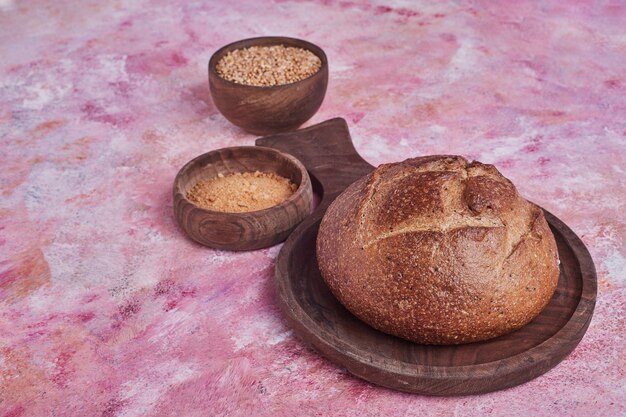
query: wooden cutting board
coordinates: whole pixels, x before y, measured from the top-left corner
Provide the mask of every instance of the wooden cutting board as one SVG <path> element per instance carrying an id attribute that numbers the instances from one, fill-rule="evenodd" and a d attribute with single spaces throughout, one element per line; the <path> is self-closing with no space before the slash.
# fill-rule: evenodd
<path id="1" fill-rule="evenodd" d="M 324 197 L 314 213 L 299 225 L 286 241 L 276 261 L 275 280 L 280 307 L 299 338 L 333 362 L 367 381 L 397 390 L 430 395 L 463 395 L 491 392 L 524 383 L 544 373 L 559 363 L 575 348 L 586 332 L 594 310 L 597 288 L 595 267 L 586 247 L 567 225 L 547 211 L 546 217 L 556 239 L 561 263 L 561 272 L 557 289 L 550 303 L 538 317 L 518 331 L 488 341 L 455 346 L 438 346 L 420 345 L 378 331 L 357 319 L 336 300 L 321 278 L 316 259 L 315 245 L 319 224 L 328 206 L 349 184 L 374 169 L 360 157 L 353 146 L 346 122 L 338 117 L 299 131 L 264 137 L 256 141 L 257 145 L 275 148 L 293 155 L 303 163 L 309 172 L 316 192 Z"/>

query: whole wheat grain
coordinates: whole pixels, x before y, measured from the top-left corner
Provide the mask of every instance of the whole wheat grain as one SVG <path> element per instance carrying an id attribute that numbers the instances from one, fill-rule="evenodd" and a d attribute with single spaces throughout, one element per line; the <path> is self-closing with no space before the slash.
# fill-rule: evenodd
<path id="1" fill-rule="evenodd" d="M 321 60 L 317 55 L 305 49 L 280 45 L 273 46 L 255 46 L 231 51 L 221 58 L 216 65 L 216 69 L 219 76 L 227 80 L 240 84 L 255 86 L 273 86 L 293 83 L 304 79 L 316 73 L 321 68 Z"/>

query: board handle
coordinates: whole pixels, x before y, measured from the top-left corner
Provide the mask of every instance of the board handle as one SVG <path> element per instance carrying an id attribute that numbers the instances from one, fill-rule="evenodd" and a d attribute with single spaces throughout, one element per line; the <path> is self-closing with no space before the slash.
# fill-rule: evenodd
<path id="1" fill-rule="evenodd" d="M 315 192 L 323 194 L 319 208 L 325 209 L 345 188 L 355 181 L 373 170 L 373 166 L 366 162 L 358 153 L 353 144 L 346 121 L 342 118 L 334 118 L 298 131 L 282 133 L 263 137 L 256 140 L 255 145 L 274 148 L 292 155 L 301 161 L 307 169 L 311 177 Z"/>

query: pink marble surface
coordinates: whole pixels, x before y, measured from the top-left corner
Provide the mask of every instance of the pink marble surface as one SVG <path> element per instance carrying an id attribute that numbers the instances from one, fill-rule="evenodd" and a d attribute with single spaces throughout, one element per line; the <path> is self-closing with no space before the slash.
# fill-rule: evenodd
<path id="1" fill-rule="evenodd" d="M 190 2 L 169 3 L 159 0 L 97 2 L 0 0 L 0 400 L 1 416 L 260 416 L 331 415 L 335 416 L 626 415 L 626 361 L 625 221 L 626 201 L 626 5 L 620 1 L 488 2 L 457 1 L 431 2 L 288 1 Z M 494 164 L 517 184 L 521 192 L 565 220 L 587 243 L 598 269 L 599 291 L 596 313 L 587 334 L 575 352 L 550 372 L 522 386 L 486 395 L 458 398 L 433 398 L 392 392 L 358 380 L 301 345 L 278 312 L 271 279 L 278 248 L 236 254 L 211 250 L 188 241 L 174 224 L 170 191 L 175 172 L 191 157 L 217 147 L 252 144 L 254 137 L 230 125 L 215 109 L 207 89 L 206 65 L 212 52 L 224 44 L 244 37 L 283 34 L 309 39 L 326 49 L 331 68 L 328 94 L 321 110 L 308 124 L 341 115 L 347 119 L 358 150 L 373 165 L 424 154 L 456 153 Z"/>

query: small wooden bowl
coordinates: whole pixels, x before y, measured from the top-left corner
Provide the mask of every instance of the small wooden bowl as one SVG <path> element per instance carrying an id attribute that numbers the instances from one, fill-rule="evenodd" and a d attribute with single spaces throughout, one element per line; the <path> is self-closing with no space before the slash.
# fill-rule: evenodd
<path id="1" fill-rule="evenodd" d="M 210 89 L 213 100 L 219 111 L 232 123 L 252 133 L 263 134 L 294 130 L 314 115 L 320 107 L 326 92 L 328 80 L 328 63 L 326 55 L 322 49 L 315 45 L 303 40 L 285 37 L 258 37 L 235 42 L 223 47 L 213 54 L 210 59 L 208 68 Z M 266 87 L 244 85 L 225 80 L 219 76 L 216 70 L 216 65 L 222 57 L 231 51 L 252 46 L 272 46 L 281 45 L 303 48 L 310 51 L 318 56 L 321 61 L 321 68 L 314 74 L 305 79 L 289 84 Z"/>
<path id="2" fill-rule="evenodd" d="M 175 178 L 173 190 L 175 217 L 180 227 L 195 241 L 214 248 L 237 251 L 258 249 L 271 246 L 284 240 L 299 223 L 310 214 L 313 195 L 310 178 L 304 166 L 294 157 L 271 148 L 250 146 L 219 149 L 200 155 L 183 166 Z M 298 186 L 297 190 L 285 201 L 275 206 L 262 210 L 240 213 L 230 213 L 213 211 L 202 208 L 187 199 L 186 194 L 198 181 L 214 178 L 221 174 L 226 175 L 234 173 L 252 172 L 256 171 L 271 172 L 289 179 Z"/>

